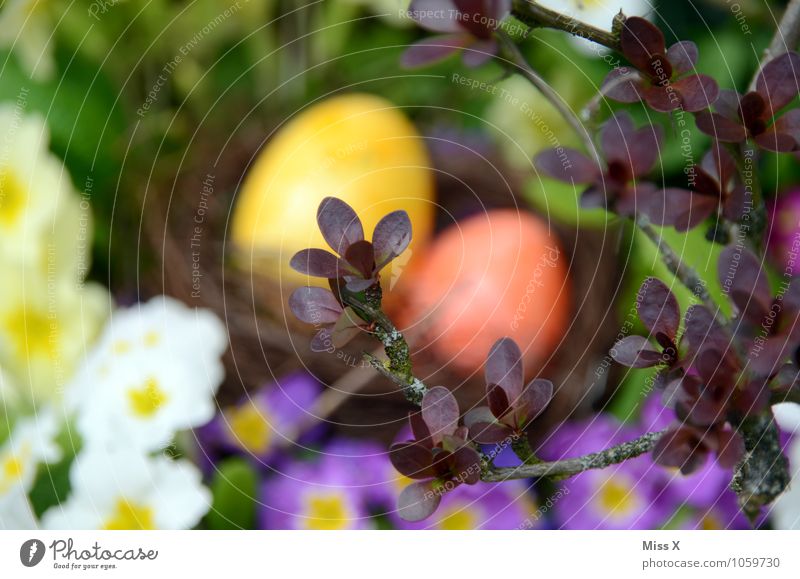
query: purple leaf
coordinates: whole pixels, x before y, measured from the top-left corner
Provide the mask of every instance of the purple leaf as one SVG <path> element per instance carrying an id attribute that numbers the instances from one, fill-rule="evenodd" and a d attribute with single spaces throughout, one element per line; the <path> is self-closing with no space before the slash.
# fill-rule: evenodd
<path id="1" fill-rule="evenodd" d="M 297 318 L 306 323 L 315 325 L 336 323 L 343 311 L 342 307 L 330 291 L 317 287 L 302 287 L 297 289 L 290 295 L 289 304 L 291 310 Z"/>
<path id="2" fill-rule="evenodd" d="M 626 67 L 621 67 L 611 71 L 604 80 L 601 86 L 600 92 L 608 98 L 623 103 L 634 103 L 642 100 L 642 79 L 638 72 L 634 69 Z"/>
<path id="3" fill-rule="evenodd" d="M 485 13 L 494 19 L 499 22 L 509 14 L 512 8 L 512 0 L 484 0 L 486 7 Z"/>
<path id="4" fill-rule="evenodd" d="M 390 460 L 395 469 L 403 475 L 413 479 L 426 479 L 433 478 L 435 474 L 432 467 L 432 457 L 430 449 L 416 443 L 399 443 L 391 445 L 389 454 Z"/>
<path id="5" fill-rule="evenodd" d="M 468 411 L 464 416 L 464 425 L 469 428 L 476 423 L 494 423 L 495 419 L 490 409 L 486 406 L 479 406 Z"/>
<path id="6" fill-rule="evenodd" d="M 330 328 L 323 328 L 313 337 L 310 345 L 311 351 L 316 353 L 327 352 L 333 352 L 335 348 Z"/>
<path id="7" fill-rule="evenodd" d="M 497 43 L 493 40 L 473 41 L 465 46 L 462 52 L 462 61 L 464 65 L 470 68 L 476 68 L 484 64 L 491 59 L 492 56 L 497 53 Z"/>
<path id="8" fill-rule="evenodd" d="M 715 179 L 717 184 L 723 189 L 726 190 L 732 178 L 736 173 L 736 169 L 735 160 L 727 149 L 718 142 L 714 141 L 709 150 L 704 156 L 701 163 L 702 168 L 707 174 Z"/>
<path id="9" fill-rule="evenodd" d="M 441 386 L 436 386 L 428 391 L 424 396 L 421 405 L 422 417 L 429 429 L 435 443 L 439 443 L 444 435 L 452 435 L 458 426 L 459 410 L 457 402 L 452 394 L 448 389 Z"/>
<path id="10" fill-rule="evenodd" d="M 791 135 L 783 133 L 777 132 L 774 125 L 760 134 L 754 137 L 755 142 L 761 147 L 770 151 L 782 153 L 791 152 L 797 147 L 797 143 Z"/>
<path id="11" fill-rule="evenodd" d="M 794 52 L 787 52 L 773 59 L 764 66 L 757 78 L 756 90 L 765 100 L 773 115 L 792 101 L 800 92 L 800 55 Z"/>
<path id="12" fill-rule="evenodd" d="M 412 522 L 421 521 L 433 514 L 439 505 L 441 500 L 441 493 L 434 491 L 432 482 L 427 481 L 409 484 L 400 494 L 398 498 L 398 515 L 404 520 Z"/>
<path id="13" fill-rule="evenodd" d="M 372 240 L 375 255 L 376 267 L 379 270 L 392 260 L 401 254 L 408 246 L 412 238 L 412 226 L 408 215 L 405 211 L 399 210 L 388 214 L 381 219 L 375 227 Z"/>
<path id="14" fill-rule="evenodd" d="M 317 222 L 323 236 L 330 247 L 340 255 L 352 244 L 364 239 L 363 227 L 360 220 L 353 209 L 346 202 L 334 197 L 325 197 L 317 210 Z"/>
<path id="15" fill-rule="evenodd" d="M 660 363 L 662 358 L 662 354 L 652 346 L 646 338 L 636 335 L 632 335 L 622 339 L 615 344 L 610 351 L 610 355 L 617 363 L 634 368 L 645 368 L 654 366 Z"/>
<path id="16" fill-rule="evenodd" d="M 674 73 L 679 75 L 691 71 L 694 67 L 698 57 L 698 50 L 696 44 L 690 41 L 681 41 L 674 44 L 668 49 L 666 54 L 668 59 L 672 65 Z"/>
<path id="17" fill-rule="evenodd" d="M 296 271 L 302 274 L 315 277 L 330 278 L 335 278 L 354 273 L 353 269 L 337 257 L 329 252 L 321 249 L 312 248 L 302 250 L 295 254 L 290 261 L 290 266 Z"/>
<path id="18" fill-rule="evenodd" d="M 679 468 L 684 475 L 690 474 L 701 468 L 706 461 L 708 449 L 696 433 L 688 427 L 670 427 L 659 439 L 654 446 L 653 455 L 655 462 L 663 466 Z"/>
<path id="19" fill-rule="evenodd" d="M 742 316 L 753 323 L 760 324 L 770 308 L 772 299 L 767 279 L 762 269 L 760 261 L 748 249 L 729 246 L 722 251 L 718 263 L 718 271 L 719 281 L 723 291 L 728 294 Z"/>
<path id="20" fill-rule="evenodd" d="M 729 119 L 718 113 L 702 112 L 695 116 L 697 128 L 704 133 L 713 137 L 720 141 L 738 143 L 744 141 L 747 137 L 747 133 L 745 127 L 739 123 Z"/>
<path id="21" fill-rule="evenodd" d="M 356 271 L 365 279 L 370 279 L 375 268 L 375 255 L 372 243 L 365 240 L 361 240 L 353 243 L 347 247 L 344 256 L 346 260 L 352 267 Z"/>
<path id="22" fill-rule="evenodd" d="M 662 190 L 661 195 L 656 197 L 650 205 L 648 214 L 653 223 L 660 226 L 672 226 L 678 231 L 687 231 L 697 226 L 710 216 L 718 206 L 719 201 L 717 197 L 696 194 L 688 190 L 676 188 L 669 188 Z"/>
<path id="23" fill-rule="evenodd" d="M 521 351 L 513 339 L 504 337 L 494 343 L 488 355 L 485 365 L 485 377 L 487 385 L 497 385 L 504 389 L 508 397 L 512 399 L 517 398 L 521 393 L 524 380 Z"/>
<path id="24" fill-rule="evenodd" d="M 717 448 L 716 450 L 718 462 L 721 467 L 728 469 L 734 468 L 741 460 L 745 452 L 744 441 L 736 432 L 726 429 L 719 429 L 717 432 Z"/>
<path id="25" fill-rule="evenodd" d="M 686 347 L 685 358 L 688 365 L 694 364 L 696 358 L 702 348 L 709 347 L 722 351 L 726 350 L 729 345 L 729 338 L 716 320 L 714 315 L 703 305 L 694 305 L 689 307 L 685 315 L 685 328 L 682 338 L 682 344 Z"/>
<path id="26" fill-rule="evenodd" d="M 600 170 L 598 165 L 579 151 L 568 148 L 548 149 L 537 154 L 534 159 L 537 170 L 552 178 L 568 183 L 591 183 L 598 177 Z"/>
<path id="27" fill-rule="evenodd" d="M 665 334 L 671 341 L 675 340 L 680 323 L 681 312 L 676 298 L 667 286 L 657 278 L 649 277 L 641 284 L 636 305 L 638 314 L 642 322 L 654 337 L 659 333 Z"/>
<path id="28" fill-rule="evenodd" d="M 551 381 L 544 379 L 535 379 L 529 383 L 522 393 L 521 399 L 514 404 L 520 428 L 524 428 L 541 414 L 549 404 L 553 397 L 554 387 Z"/>
<path id="29" fill-rule="evenodd" d="M 688 76 L 677 81 L 673 84 L 673 88 L 680 94 L 683 109 L 688 112 L 697 112 L 709 107 L 717 100 L 719 93 L 719 87 L 715 80 L 708 75 L 695 75 Z"/>
<path id="30" fill-rule="evenodd" d="M 497 385 L 491 385 L 488 387 L 487 398 L 492 414 L 499 420 L 504 418 L 510 409 L 510 406 L 507 393 L 503 388 Z"/>
<path id="31" fill-rule="evenodd" d="M 462 33 L 452 35 L 448 35 L 436 36 L 425 38 L 409 46 L 402 55 L 401 60 L 401 65 L 406 68 L 416 68 L 429 65 L 442 60 L 465 47 L 471 40 L 469 36 Z"/>
<path id="32" fill-rule="evenodd" d="M 663 137 L 663 128 L 658 125 L 647 125 L 632 133 L 629 137 L 630 158 L 633 175 L 635 177 L 648 173 L 654 166 L 657 162 L 661 152 L 661 144 Z"/>
<path id="33" fill-rule="evenodd" d="M 513 432 L 510 428 L 504 425 L 494 423 L 476 422 L 470 429 L 470 438 L 480 444 L 497 444 L 502 442 L 512 436 Z"/>
<path id="34" fill-rule="evenodd" d="M 467 30 L 475 37 L 481 39 L 486 39 L 491 38 L 493 29 L 497 22 L 492 22 L 491 15 L 484 0 L 452 0 L 460 13 L 458 20 L 461 27 Z"/>
<path id="35" fill-rule="evenodd" d="M 630 166 L 630 161 L 632 141 L 635 130 L 632 118 L 627 112 L 622 111 L 617 113 L 606 121 L 602 126 L 600 134 L 601 147 L 607 161 L 617 161 L 626 166 Z"/>
<path id="36" fill-rule="evenodd" d="M 454 478 L 457 482 L 469 484 L 469 485 L 476 484 L 480 479 L 481 468 L 480 457 L 474 449 L 468 446 L 463 446 L 454 452 L 454 466 L 452 474 Z"/>
<path id="37" fill-rule="evenodd" d="M 773 125 L 776 131 L 790 135 L 794 138 L 796 142 L 800 143 L 800 109 L 796 108 L 788 111 L 778 118 Z"/>
<path id="38" fill-rule="evenodd" d="M 645 71 L 649 70 L 652 57 L 665 54 L 666 49 L 664 35 L 657 27 L 643 18 L 637 17 L 629 17 L 624 22 L 620 36 L 620 42 L 623 54 L 638 69 Z"/>
<path id="39" fill-rule="evenodd" d="M 430 431 L 422 416 L 421 412 L 409 413 L 409 423 L 414 437 L 417 442 L 422 443 L 430 449 L 433 445 Z"/>
<path id="40" fill-rule="evenodd" d="M 654 110 L 660 112 L 670 112 L 679 108 L 682 106 L 682 98 L 679 92 L 671 85 L 665 86 L 648 86 L 642 89 L 643 97 L 647 104 Z"/>
<path id="41" fill-rule="evenodd" d="M 454 17 L 457 9 L 452 0 L 413 0 L 410 5 L 408 11 L 411 16 L 422 28 L 435 32 L 457 32 L 461 30 L 458 19 Z"/>

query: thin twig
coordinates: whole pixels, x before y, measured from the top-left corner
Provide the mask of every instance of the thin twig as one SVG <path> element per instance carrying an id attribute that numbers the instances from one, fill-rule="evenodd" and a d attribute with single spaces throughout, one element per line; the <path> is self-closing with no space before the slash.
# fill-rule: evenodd
<path id="1" fill-rule="evenodd" d="M 650 451 L 665 431 L 647 433 L 635 439 L 609 448 L 599 452 L 589 454 L 581 457 L 556 461 L 523 465 L 515 467 L 498 468 L 483 474 L 482 479 L 487 482 L 501 482 L 505 480 L 550 477 L 567 478 L 588 470 L 604 468 L 637 457 Z"/>
<path id="2" fill-rule="evenodd" d="M 706 284 L 693 268 L 687 266 L 654 228 L 645 216 L 638 216 L 636 223 L 639 228 L 656 246 L 660 253 L 662 261 L 673 275 L 688 289 L 713 313 L 717 313 L 719 309 L 710 296 L 706 288 Z"/>
<path id="3" fill-rule="evenodd" d="M 547 8 L 531 0 L 514 0 L 512 4 L 512 14 L 518 19 L 533 28 L 540 27 L 557 29 L 602 45 L 613 50 L 619 50 L 619 36 L 613 32 L 605 31 L 566 15 Z"/>
<path id="4" fill-rule="evenodd" d="M 596 148 L 588 131 L 576 114 L 563 100 L 551 86 L 533 69 L 512 39 L 502 31 L 498 31 L 497 35 L 504 50 L 504 55 L 508 58 L 507 62 L 514 65 L 515 70 L 530 82 L 554 107 L 570 126 L 583 143 L 587 151 L 593 156 L 597 155 Z"/>

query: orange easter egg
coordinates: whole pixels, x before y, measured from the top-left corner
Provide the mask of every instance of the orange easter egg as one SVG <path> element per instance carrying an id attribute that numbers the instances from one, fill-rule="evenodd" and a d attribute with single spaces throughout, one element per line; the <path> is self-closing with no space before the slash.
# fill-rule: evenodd
<path id="1" fill-rule="evenodd" d="M 552 352 L 566 331 L 571 309 L 567 261 L 555 235 L 544 221 L 532 214 L 511 209 L 500 209 L 473 216 L 448 228 L 423 251 L 403 280 L 406 306 L 396 314 L 399 324 L 412 338 L 416 348 L 431 348 L 439 359 L 461 372 L 469 373 L 481 370 L 491 345 L 504 335 L 513 338 L 524 352 L 526 372 L 536 371 Z"/>

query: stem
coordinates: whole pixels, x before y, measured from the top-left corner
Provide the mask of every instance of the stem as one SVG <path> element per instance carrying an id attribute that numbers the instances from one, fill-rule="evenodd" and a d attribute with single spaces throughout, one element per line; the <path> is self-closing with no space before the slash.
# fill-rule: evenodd
<path id="1" fill-rule="evenodd" d="M 482 480 L 486 482 L 501 482 L 506 480 L 548 477 L 567 478 L 588 470 L 604 468 L 637 457 L 650 451 L 664 431 L 647 433 L 633 440 L 614 446 L 602 451 L 575 458 L 507 468 L 497 468 L 483 475 Z"/>
<path id="2" fill-rule="evenodd" d="M 788 461 L 782 452 L 779 433 L 771 409 L 762 414 L 744 419 L 740 428 L 744 438 L 746 454 L 734 474 L 731 487 L 737 494 L 739 505 L 751 521 L 755 521 L 763 506 L 772 503 L 788 486 L 791 478 L 788 468 Z"/>
<path id="3" fill-rule="evenodd" d="M 503 49 L 503 55 L 507 58 L 506 62 L 513 65 L 517 71 L 532 84 L 556 109 L 582 141 L 586 149 L 590 154 L 597 155 L 595 146 L 589 133 L 574 111 L 569 107 L 552 87 L 533 69 L 512 39 L 502 31 L 498 31 L 497 35 Z"/>
<path id="4" fill-rule="evenodd" d="M 532 0 L 514 0 L 512 4 L 512 14 L 518 19 L 533 28 L 540 27 L 551 28 L 567 32 L 575 36 L 587 39 L 616 51 L 620 49 L 618 34 L 600 29 L 540 5 Z"/>
<path id="5" fill-rule="evenodd" d="M 381 310 L 359 300 L 351 294 L 347 294 L 343 296 L 344 302 L 355 310 L 364 320 L 374 324 L 374 334 L 382 341 L 388 360 L 384 363 L 370 354 L 364 353 L 364 359 L 372 365 L 377 371 L 403 388 L 404 394 L 410 402 L 419 405 L 427 389 L 423 382 L 414 376 L 413 373 L 409 347 L 403 335 Z"/>
<path id="6" fill-rule="evenodd" d="M 539 464 L 543 462 L 538 458 L 536 456 L 530 445 L 527 435 L 523 432 L 511 441 L 511 448 L 524 465 Z"/>
<path id="7" fill-rule="evenodd" d="M 700 277 L 694 269 L 684 264 L 680 258 L 674 251 L 661 237 L 645 216 L 639 216 L 636 222 L 639 228 L 657 247 L 664 263 L 677 279 L 699 299 L 712 312 L 717 313 L 719 309 L 708 293 L 705 282 Z"/>
<path id="8" fill-rule="evenodd" d="M 741 148 L 729 143 L 725 146 L 735 161 L 736 168 L 741 182 L 751 197 L 752 210 L 745 214 L 738 224 L 739 231 L 743 231 L 744 236 L 750 239 L 752 246 L 759 254 L 763 254 L 763 233 L 765 229 L 767 220 L 765 204 L 758 174 L 755 168 L 757 151 L 753 149 L 747 149 L 744 143 Z M 746 158 L 750 158 L 750 165 L 749 170 L 745 163 Z"/>

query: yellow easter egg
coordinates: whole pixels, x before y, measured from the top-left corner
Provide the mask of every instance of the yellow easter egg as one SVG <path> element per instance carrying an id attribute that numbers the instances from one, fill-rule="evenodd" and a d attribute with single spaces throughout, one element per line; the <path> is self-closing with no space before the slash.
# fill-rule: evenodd
<path id="1" fill-rule="evenodd" d="M 382 217 L 393 210 L 403 209 L 408 213 L 413 227 L 413 240 L 408 250 L 381 274 L 384 289 L 390 289 L 412 253 L 430 237 L 434 218 L 434 185 L 430 162 L 423 141 L 408 118 L 388 100 L 368 94 L 348 94 L 327 99 L 309 107 L 283 126 L 269 142 L 253 164 L 238 194 L 232 225 L 232 240 L 240 261 L 246 266 L 292 285 L 315 282 L 289 268 L 289 260 L 298 251 L 309 247 L 328 248 L 316 224 L 316 210 L 323 198 L 330 196 L 338 197 L 353 207 L 362 221 L 367 239 L 371 238 L 373 228 Z"/>

